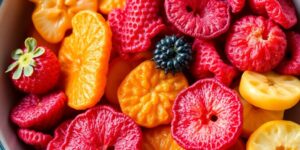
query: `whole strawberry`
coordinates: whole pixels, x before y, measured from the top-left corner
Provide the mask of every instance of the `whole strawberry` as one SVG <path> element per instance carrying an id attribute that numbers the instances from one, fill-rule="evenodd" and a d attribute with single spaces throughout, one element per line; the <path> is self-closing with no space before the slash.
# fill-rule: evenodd
<path id="1" fill-rule="evenodd" d="M 17 49 L 12 55 L 12 59 L 15 61 L 7 68 L 6 72 L 12 72 L 11 75 L 12 80 L 16 87 L 22 91 L 29 93 L 36 94 L 41 94 L 46 92 L 53 88 L 57 82 L 59 76 L 60 70 L 60 66 L 58 60 L 56 56 L 52 51 L 47 48 L 43 47 L 37 47 L 37 41 L 33 38 L 30 37 L 25 40 L 25 48 L 21 49 Z"/>

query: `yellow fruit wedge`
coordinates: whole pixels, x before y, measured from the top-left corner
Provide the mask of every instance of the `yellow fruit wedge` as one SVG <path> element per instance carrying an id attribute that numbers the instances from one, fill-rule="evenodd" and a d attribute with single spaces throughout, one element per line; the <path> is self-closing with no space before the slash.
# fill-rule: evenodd
<path id="1" fill-rule="evenodd" d="M 300 150 L 300 125 L 290 121 L 278 120 L 276 121 L 271 121 L 264 124 L 257 129 L 250 137 L 247 142 L 247 150 Z"/>
<path id="2" fill-rule="evenodd" d="M 270 110 L 285 110 L 290 108 L 297 104 L 300 98 L 300 80 L 293 76 L 281 75 L 271 72 L 263 74 L 249 71 L 245 71 L 243 74 L 240 82 L 239 91 L 241 95 L 246 101 L 255 106 L 263 109 Z"/>

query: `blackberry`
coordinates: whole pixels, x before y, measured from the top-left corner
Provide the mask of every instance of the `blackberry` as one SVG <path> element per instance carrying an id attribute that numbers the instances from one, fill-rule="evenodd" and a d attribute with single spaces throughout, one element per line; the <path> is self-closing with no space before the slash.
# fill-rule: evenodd
<path id="1" fill-rule="evenodd" d="M 157 68 L 164 69 L 165 73 L 172 72 L 174 73 L 182 71 L 186 68 L 188 68 L 189 63 L 192 61 L 192 49 L 190 44 L 184 41 L 182 37 L 179 38 L 174 35 L 172 36 L 167 36 L 159 41 L 156 45 L 156 49 L 155 49 L 153 57 L 153 61 L 155 61 Z"/>

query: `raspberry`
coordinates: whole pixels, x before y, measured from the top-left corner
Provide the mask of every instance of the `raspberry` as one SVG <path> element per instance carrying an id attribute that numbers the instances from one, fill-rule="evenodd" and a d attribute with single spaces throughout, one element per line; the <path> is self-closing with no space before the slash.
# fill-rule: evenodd
<path id="1" fill-rule="evenodd" d="M 271 70 L 278 65 L 278 64 L 282 59 L 284 55 L 287 44 L 286 39 L 285 33 L 273 22 L 262 17 L 246 16 L 235 22 L 228 36 L 226 44 L 226 54 L 231 63 L 239 69 L 243 71 L 247 70 L 259 72 L 266 72 Z"/>
<path id="2" fill-rule="evenodd" d="M 124 10 L 115 10 L 109 14 L 108 18 L 111 28 L 113 35 L 112 39 L 113 43 L 113 49 L 116 49 L 125 59 L 129 54 L 140 52 L 147 51 L 151 45 L 151 39 L 165 28 L 162 19 L 158 16 L 159 10 L 159 4 L 158 0 L 129 0 L 126 2 L 126 6 Z"/>
<path id="3" fill-rule="evenodd" d="M 39 132 L 37 132 L 33 130 L 23 129 L 19 129 L 18 131 L 18 135 L 21 140 L 25 143 L 33 146 L 37 149 L 45 149 L 50 140 L 52 140 L 52 136 Z"/>
<path id="4" fill-rule="evenodd" d="M 193 44 L 193 49 L 195 52 L 195 57 L 191 69 L 192 74 L 198 79 L 200 79 L 210 77 L 214 77 L 221 82 L 227 85 L 231 85 L 230 84 L 234 78 L 238 75 L 238 71 L 233 67 L 224 63 L 217 52 L 213 43 L 209 41 L 199 40 L 201 39 L 196 39 L 194 43 Z"/>

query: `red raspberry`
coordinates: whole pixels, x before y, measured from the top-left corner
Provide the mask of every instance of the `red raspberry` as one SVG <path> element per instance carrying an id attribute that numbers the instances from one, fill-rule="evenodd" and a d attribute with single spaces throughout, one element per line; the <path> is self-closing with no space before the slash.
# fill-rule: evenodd
<path id="1" fill-rule="evenodd" d="M 151 39 L 161 31 L 165 28 L 162 19 L 158 16 L 159 10 L 159 4 L 158 0 L 126 0 L 126 5 L 124 10 L 115 10 L 109 14 L 108 18 L 112 31 L 113 35 L 112 39 L 114 44 L 113 45 L 113 49 L 116 49 L 125 59 L 129 54 L 140 52 L 147 51 L 151 45 Z"/>
<path id="2" fill-rule="evenodd" d="M 27 38 L 25 41 L 25 49 L 18 49 L 14 52 L 12 57 L 14 61 L 8 68 L 6 72 L 12 71 L 11 77 L 16 87 L 25 92 L 35 94 L 40 94 L 44 93 L 48 91 L 55 86 L 58 80 L 59 75 L 60 71 L 60 65 L 56 56 L 52 51 L 47 48 L 43 47 L 37 47 L 37 41 L 33 38 Z"/>
<path id="3" fill-rule="evenodd" d="M 29 95 L 22 99 L 19 104 L 15 107 L 13 109 L 11 113 L 11 120 L 20 127 L 23 128 L 32 128 L 40 130 L 45 130 L 50 128 L 56 124 L 62 116 L 63 111 L 66 105 L 67 98 L 65 94 L 62 92 L 57 92 L 48 95 L 41 98 L 35 95 Z"/>
<path id="4" fill-rule="evenodd" d="M 284 59 L 279 65 L 277 68 L 277 71 L 282 74 L 292 75 L 299 76 L 300 74 L 300 34 L 293 32 L 292 32 L 288 34 L 287 38 L 288 44 L 287 53 L 290 54 L 290 58 L 284 58 Z"/>
<path id="5" fill-rule="evenodd" d="M 18 135 L 21 140 L 25 143 L 33 146 L 37 149 L 44 149 L 46 148 L 48 143 L 52 140 L 52 136 L 50 135 L 39 132 L 37 132 L 33 130 L 23 129 L 19 129 L 18 131 Z"/>
<path id="6" fill-rule="evenodd" d="M 285 33 L 275 24 L 270 20 L 268 20 L 262 17 L 246 16 L 235 22 L 229 34 L 226 45 L 226 54 L 231 63 L 239 69 L 243 71 L 248 70 L 259 72 L 266 72 L 271 70 L 278 65 L 278 64 L 282 59 L 284 55 L 287 44 L 286 39 Z"/>
<path id="7" fill-rule="evenodd" d="M 201 39 L 196 39 L 194 43 L 193 44 L 193 49 L 195 52 L 194 62 L 191 69 L 193 75 L 198 79 L 206 78 L 215 76 L 214 77 L 221 82 L 227 85 L 231 85 L 230 84 L 234 78 L 238 75 L 238 71 L 233 67 L 224 63 L 217 52 L 213 43 L 209 41 L 199 40 Z"/>

